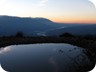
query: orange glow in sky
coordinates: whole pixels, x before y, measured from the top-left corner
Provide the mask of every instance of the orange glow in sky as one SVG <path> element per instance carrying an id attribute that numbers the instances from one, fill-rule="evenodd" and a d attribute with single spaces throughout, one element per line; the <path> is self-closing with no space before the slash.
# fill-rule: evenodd
<path id="1" fill-rule="evenodd" d="M 55 22 L 74 23 L 96 23 L 96 9 L 92 3 L 88 0 L 0 0 L 0 15 L 18 16 L 21 17 L 40 17 L 47 18 Z"/>
<path id="2" fill-rule="evenodd" d="M 50 19 L 55 22 L 68 23 L 96 23 L 96 19 L 81 19 L 75 18 L 77 19 L 73 18 L 75 19 L 69 18 L 70 19 L 65 18 L 67 19 L 61 18 L 57 19 L 53 18 L 55 19 Z"/>

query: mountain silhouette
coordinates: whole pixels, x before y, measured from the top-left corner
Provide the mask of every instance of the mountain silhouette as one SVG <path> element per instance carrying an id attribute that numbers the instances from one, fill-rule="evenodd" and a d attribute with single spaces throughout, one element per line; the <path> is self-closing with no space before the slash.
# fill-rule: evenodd
<path id="1" fill-rule="evenodd" d="M 0 16 L 0 36 L 5 36 L 14 35 L 18 32 L 22 32 L 26 35 L 30 35 L 34 36 L 39 32 L 48 31 L 49 30 L 56 29 L 57 28 L 62 26 L 63 25 L 60 26 L 60 25 L 53 22 L 48 19 L 42 18 L 33 18 L 25 17 L 25 18 L 10 16 Z"/>
<path id="2" fill-rule="evenodd" d="M 57 29 L 45 32 L 46 35 L 49 36 L 57 36 L 61 35 L 65 33 L 69 33 L 75 35 L 96 35 L 96 24 L 89 24 L 91 25 L 86 24 L 88 25 L 83 25 L 70 27 L 62 28 Z"/>
<path id="3" fill-rule="evenodd" d="M 23 17 L 7 16 L 0 16 L 0 36 L 7 36 L 16 35 L 16 33 L 21 32 L 26 36 L 39 36 L 37 35 L 41 36 L 44 35 L 53 36 L 57 36 L 65 32 L 68 32 L 74 34 L 92 34 L 96 33 L 96 25 L 92 25 L 92 24 L 90 25 L 80 24 L 64 23 L 57 23 L 45 18 L 39 18 L 41 17 L 35 18 L 27 17 Z"/>

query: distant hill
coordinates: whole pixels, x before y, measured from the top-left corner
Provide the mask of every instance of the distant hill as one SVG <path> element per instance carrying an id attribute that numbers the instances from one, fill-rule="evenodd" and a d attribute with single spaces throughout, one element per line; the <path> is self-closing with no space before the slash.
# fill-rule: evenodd
<path id="1" fill-rule="evenodd" d="M 64 33 L 69 33 L 75 35 L 96 35 L 96 24 L 90 24 L 92 25 L 88 25 L 74 26 L 70 27 L 62 28 L 57 29 L 45 32 L 46 35 L 49 36 L 58 36 Z"/>
<path id="2" fill-rule="evenodd" d="M 60 25 L 53 22 L 47 19 L 43 18 L 22 18 L 18 17 L 6 16 L 0 16 L 0 36 L 5 36 L 14 35 L 18 32 L 23 32 L 24 34 L 30 36 L 28 35 L 36 36 L 37 33 L 40 32 L 46 31 L 54 29 L 61 27 L 63 25 L 60 26 Z"/>
<path id="3" fill-rule="evenodd" d="M 0 16 L 0 36 L 7 36 L 14 35 L 18 32 L 24 32 L 22 33 L 26 36 L 40 36 L 44 35 L 43 36 L 47 35 L 50 36 L 50 35 L 55 36 L 61 34 L 65 32 L 69 32 L 75 34 L 73 33 L 78 34 L 79 31 L 79 34 L 83 34 L 81 33 L 85 34 L 85 31 L 87 34 L 86 30 L 87 32 L 87 29 L 90 34 L 92 32 L 93 33 L 96 28 L 95 29 L 95 25 L 91 27 L 91 26 L 86 27 L 86 26 L 83 25 L 85 24 L 75 24 L 69 23 L 71 24 L 67 23 L 57 23 L 45 18 L 39 18 L 41 17 L 36 18 L 26 17 L 22 18 L 24 17 L 7 16 Z M 90 33 L 89 31 L 90 29 Z"/>

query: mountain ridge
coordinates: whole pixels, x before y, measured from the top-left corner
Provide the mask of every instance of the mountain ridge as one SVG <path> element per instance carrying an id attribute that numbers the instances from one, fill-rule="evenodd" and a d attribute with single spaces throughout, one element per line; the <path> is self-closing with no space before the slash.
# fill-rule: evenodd
<path id="1" fill-rule="evenodd" d="M 71 27 L 61 28 L 53 30 L 46 32 L 45 31 L 46 35 L 51 36 L 57 36 L 61 35 L 65 33 L 69 33 L 73 35 L 96 35 L 96 25 L 94 24 L 90 25 L 82 25 L 84 26 L 80 25 L 82 26 L 77 26 Z"/>
<path id="2" fill-rule="evenodd" d="M 52 34 L 50 34 L 51 32 L 53 35 L 53 36 L 57 34 L 54 34 L 54 33 L 60 34 L 59 33 L 59 29 L 60 31 L 61 29 L 62 33 L 66 31 L 66 29 L 69 30 L 73 28 L 72 32 L 74 30 L 74 26 L 75 28 L 80 26 L 85 27 L 83 26 L 88 24 L 79 24 L 65 23 L 57 23 L 45 18 L 39 17 L 35 18 L 27 17 L 22 17 L 8 16 L 0 16 L 0 36 L 7 36 L 14 35 L 18 32 L 22 32 L 25 34 L 23 35 L 30 36 L 38 36 L 39 33 L 39 36 L 46 35 L 50 36 Z M 53 34 L 52 32 L 54 32 Z"/>

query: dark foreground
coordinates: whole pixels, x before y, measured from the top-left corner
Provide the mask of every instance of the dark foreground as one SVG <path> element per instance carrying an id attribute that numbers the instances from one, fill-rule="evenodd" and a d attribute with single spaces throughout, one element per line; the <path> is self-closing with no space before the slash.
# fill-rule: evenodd
<path id="1" fill-rule="evenodd" d="M 66 43 L 74 45 L 85 48 L 87 50 L 92 54 L 92 56 L 96 58 L 96 36 L 83 36 L 85 37 L 77 36 L 73 36 L 65 37 L 67 36 L 59 37 L 16 37 L 12 36 L 14 37 L 0 37 L 0 47 L 8 46 L 11 45 L 26 44 L 42 43 Z"/>
<path id="2" fill-rule="evenodd" d="M 11 45 L 27 44 L 42 43 L 66 43 L 78 46 L 82 48 L 86 49 L 86 51 L 88 51 L 87 55 L 88 53 L 88 58 L 89 56 L 91 60 L 92 58 L 93 65 L 95 61 L 96 64 L 96 36 L 73 36 L 67 35 L 67 36 L 53 37 L 23 37 L 25 36 L 18 37 L 14 36 L 6 37 L 0 37 L 0 47 L 3 47 Z M 92 67 L 91 70 L 93 67 L 92 65 Z"/>

